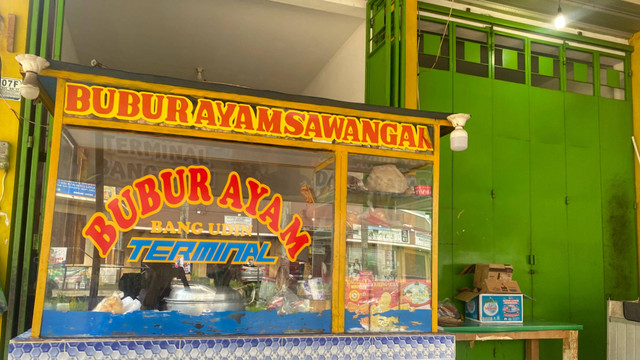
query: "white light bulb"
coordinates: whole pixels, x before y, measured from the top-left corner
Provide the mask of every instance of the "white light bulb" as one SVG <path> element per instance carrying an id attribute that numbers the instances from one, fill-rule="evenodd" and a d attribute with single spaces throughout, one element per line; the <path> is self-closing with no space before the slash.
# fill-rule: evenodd
<path id="1" fill-rule="evenodd" d="M 22 83 L 20 89 L 20 94 L 26 99 L 33 100 L 37 98 L 39 94 L 39 87 L 36 73 L 29 71 L 25 73 L 25 76 Z"/>
<path id="2" fill-rule="evenodd" d="M 468 145 L 468 135 L 466 131 L 461 126 L 457 126 L 453 131 L 450 136 L 450 147 L 452 151 L 463 151 L 467 149 Z"/>
<path id="3" fill-rule="evenodd" d="M 468 134 L 463 128 L 470 117 L 470 115 L 465 113 L 458 113 L 447 116 L 447 120 L 453 125 L 454 129 L 450 136 L 450 147 L 452 151 L 463 151 L 467 149 L 468 139 Z"/>
<path id="4" fill-rule="evenodd" d="M 25 75 L 20 90 L 21 95 L 25 98 L 32 100 L 37 98 L 39 94 L 39 83 L 37 79 L 37 74 L 39 74 L 41 70 L 46 68 L 51 64 L 45 59 L 32 54 L 18 54 L 15 58 L 22 66 Z"/>
<path id="5" fill-rule="evenodd" d="M 561 10 L 561 8 L 558 8 L 558 13 L 555 19 L 555 26 L 557 29 L 561 29 L 565 27 L 566 25 L 566 20 Z"/>

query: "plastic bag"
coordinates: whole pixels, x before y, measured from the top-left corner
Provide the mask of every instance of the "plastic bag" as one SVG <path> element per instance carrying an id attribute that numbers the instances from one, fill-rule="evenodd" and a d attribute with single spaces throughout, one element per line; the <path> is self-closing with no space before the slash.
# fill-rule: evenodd
<path id="1" fill-rule="evenodd" d="M 133 299 L 130 297 L 126 297 L 120 301 L 122 301 L 122 310 L 124 314 L 129 313 L 135 311 L 137 311 L 141 309 L 141 302 L 137 299 Z"/>
<path id="2" fill-rule="evenodd" d="M 462 323 L 461 315 L 456 308 L 447 297 L 446 299 L 438 301 L 438 326 L 460 326 Z"/>
<path id="3" fill-rule="evenodd" d="M 285 288 L 274 295 L 270 301 L 267 310 L 277 310 L 278 315 L 282 315 L 293 314 L 300 312 L 309 312 L 309 300 L 302 300 L 297 296 L 293 292 L 286 288 Z"/>

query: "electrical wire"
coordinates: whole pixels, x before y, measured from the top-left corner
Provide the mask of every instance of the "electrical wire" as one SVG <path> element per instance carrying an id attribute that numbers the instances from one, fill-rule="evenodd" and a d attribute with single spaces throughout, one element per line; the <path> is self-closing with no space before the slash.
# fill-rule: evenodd
<path id="1" fill-rule="evenodd" d="M 634 136 L 631 136 L 632 143 L 634 148 L 636 157 L 639 163 L 640 163 L 640 153 L 639 153 L 637 144 Z"/>
<path id="2" fill-rule="evenodd" d="M 32 124 L 36 126 L 39 126 L 45 128 L 49 128 L 49 125 L 41 124 L 39 124 L 31 120 L 27 119 L 24 118 L 17 113 L 10 105 L 5 97 L 0 93 L 0 96 L 4 102 L 18 120 L 22 122 L 27 122 Z"/>
<path id="3" fill-rule="evenodd" d="M 1 183 L 2 188 L 0 192 L 0 208 L 1 210 L 2 201 L 4 196 L 5 188 L 5 181 L 7 173 L 7 169 L 3 169 L 3 175 Z M 5 224 L 8 228 L 9 224 L 9 217 L 7 213 L 2 211 L 0 211 L 0 216 L 4 216 L 5 218 Z"/>
<path id="4" fill-rule="evenodd" d="M 430 68 L 430 69 L 434 69 L 439 59 L 444 41 L 447 33 L 449 24 L 451 20 L 454 3 L 455 0 L 451 0 L 451 3 L 449 12 L 442 36 L 440 42 L 438 50 L 434 62 Z M 416 62 L 418 62 L 417 67 L 418 70 L 417 75 L 417 82 L 418 86 L 416 87 L 417 91 L 417 109 L 420 109 L 420 98 L 419 81 L 420 73 L 419 56 Z M 420 47 L 421 39 L 418 29 L 418 34 L 417 51 L 418 55 L 420 52 Z M 418 13 L 418 20 L 417 18 L 418 24 L 420 21 L 420 17 Z"/>
<path id="5" fill-rule="evenodd" d="M 451 19 L 454 2 L 454 0 L 451 0 L 451 4 L 450 9 L 448 16 L 443 33 L 441 37 L 441 41 L 440 42 L 438 51 L 436 55 L 435 61 L 431 67 L 431 69 L 435 68 L 435 67 L 440 56 L 442 47 L 445 37 L 447 33 L 448 27 Z"/>

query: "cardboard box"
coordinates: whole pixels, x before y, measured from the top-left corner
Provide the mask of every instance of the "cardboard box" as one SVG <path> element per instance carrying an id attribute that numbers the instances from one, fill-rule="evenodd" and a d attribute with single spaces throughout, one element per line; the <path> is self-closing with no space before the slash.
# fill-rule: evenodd
<path id="1" fill-rule="evenodd" d="M 465 302 L 465 314 L 466 318 L 476 321 L 498 323 L 522 323 L 522 305 L 523 296 L 517 282 L 512 279 L 513 267 L 508 264 L 473 264 L 466 267 L 460 274 L 474 274 L 474 289 L 464 289 L 454 298 Z"/>
<path id="2" fill-rule="evenodd" d="M 470 320 L 489 323 L 522 323 L 523 319 L 523 294 L 480 294 L 465 303 L 465 317 Z"/>
<path id="3" fill-rule="evenodd" d="M 482 288 L 486 280 L 495 281 L 511 281 L 512 279 L 513 267 L 508 264 L 472 264 L 464 268 L 461 274 L 465 274 L 474 273 L 474 288 Z"/>

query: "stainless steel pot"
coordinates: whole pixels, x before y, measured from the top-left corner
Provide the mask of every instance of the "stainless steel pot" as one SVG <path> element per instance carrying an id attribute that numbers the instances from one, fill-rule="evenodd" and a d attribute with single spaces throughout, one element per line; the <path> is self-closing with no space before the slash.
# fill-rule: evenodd
<path id="1" fill-rule="evenodd" d="M 165 300 L 168 310 L 175 310 L 182 313 L 190 315 L 199 315 L 210 312 L 237 311 L 245 311 L 245 306 L 242 296 L 235 290 L 230 287 L 221 287 L 214 289 L 208 286 L 200 284 L 192 284 L 187 288 L 178 283 L 173 283 L 170 295 Z"/>

